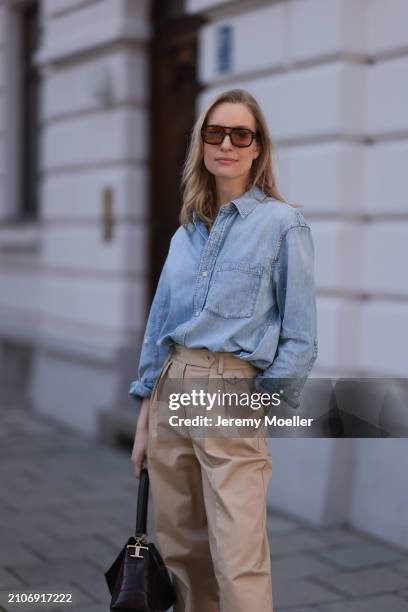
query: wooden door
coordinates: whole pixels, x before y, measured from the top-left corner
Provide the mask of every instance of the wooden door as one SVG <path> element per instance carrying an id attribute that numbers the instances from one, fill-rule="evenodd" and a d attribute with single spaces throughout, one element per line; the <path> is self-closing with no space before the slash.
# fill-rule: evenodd
<path id="1" fill-rule="evenodd" d="M 154 30 L 151 46 L 150 82 L 151 122 L 150 134 L 151 146 L 150 207 L 150 289 L 152 299 L 168 249 L 170 238 L 179 225 L 178 218 L 181 206 L 180 185 L 182 167 L 185 157 L 191 129 L 195 120 L 195 112 L 196 98 L 200 88 L 197 78 L 197 35 L 199 27 L 203 24 L 203 18 L 184 14 L 183 1 L 173 0 L 166 2 L 159 0 L 152 3 L 152 21 Z"/>

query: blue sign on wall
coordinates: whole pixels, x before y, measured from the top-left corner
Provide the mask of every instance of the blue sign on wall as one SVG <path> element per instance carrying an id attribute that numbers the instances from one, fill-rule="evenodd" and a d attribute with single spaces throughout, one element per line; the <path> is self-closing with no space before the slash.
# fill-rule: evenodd
<path id="1" fill-rule="evenodd" d="M 232 27 L 229 25 L 223 25 L 218 28 L 216 34 L 216 69 L 218 73 L 222 73 L 230 71 L 232 66 Z"/>

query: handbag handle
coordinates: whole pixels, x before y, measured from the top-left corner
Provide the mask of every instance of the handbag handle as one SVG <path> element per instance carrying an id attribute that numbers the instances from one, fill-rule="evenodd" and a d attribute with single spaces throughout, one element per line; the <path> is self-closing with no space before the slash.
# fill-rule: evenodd
<path id="1" fill-rule="evenodd" d="M 147 511 L 148 505 L 149 483 L 149 477 L 147 467 L 143 467 L 141 470 L 140 475 L 138 491 L 137 507 L 136 514 L 136 529 L 135 534 L 137 535 L 146 534 L 147 524 Z"/>

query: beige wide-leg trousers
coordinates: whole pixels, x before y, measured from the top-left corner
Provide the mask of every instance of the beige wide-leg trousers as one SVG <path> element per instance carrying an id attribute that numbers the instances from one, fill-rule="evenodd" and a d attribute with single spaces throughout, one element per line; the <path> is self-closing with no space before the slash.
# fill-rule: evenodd
<path id="1" fill-rule="evenodd" d="M 161 436 L 157 426 L 158 411 L 169 407 L 161 405 L 159 389 L 166 380 L 173 379 L 183 392 L 189 392 L 189 380 L 207 379 L 209 389 L 215 381 L 236 376 L 242 379 L 253 378 L 257 372 L 256 368 L 228 353 L 215 353 L 205 349 L 190 349 L 175 344 L 164 365 L 151 397 L 150 405 L 147 459 L 156 535 L 165 563 L 174 575 L 177 599 L 173 612 L 273 612 L 270 553 L 266 530 L 266 491 L 272 472 L 272 461 L 265 437 L 231 437 Z M 194 405 L 177 411 L 179 416 L 194 417 Z"/>

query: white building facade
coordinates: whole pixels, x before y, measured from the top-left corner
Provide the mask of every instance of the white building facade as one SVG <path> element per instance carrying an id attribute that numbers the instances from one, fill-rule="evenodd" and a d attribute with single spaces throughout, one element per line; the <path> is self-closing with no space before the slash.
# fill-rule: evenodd
<path id="1" fill-rule="evenodd" d="M 36 347 L 25 384 L 28 397 L 36 408 L 91 433 L 96 431 L 96 416 L 101 407 L 115 404 L 127 394 L 128 382 L 137 366 L 135 350 L 139 342 L 146 305 L 146 237 L 148 143 L 146 135 L 148 123 L 146 45 L 149 35 L 145 3 L 107 0 L 95 2 L 51 0 L 38 3 L 39 43 L 31 59 L 40 76 L 38 116 L 32 119 L 38 126 L 38 211 L 35 219 L 19 221 L 21 192 L 19 176 L 21 151 L 14 151 L 21 115 L 18 111 L 22 64 L 20 40 L 27 3 L 3 2 L 1 6 L 1 137 L 2 159 L 0 216 L 2 221 L 0 242 L 2 266 L 0 304 L 4 360 L 17 353 L 19 344 Z"/>
<path id="2" fill-rule="evenodd" d="M 42 0 L 38 5 L 41 36 L 35 58 L 39 76 L 38 132 L 39 136 L 38 217 L 22 224 L 15 211 L 21 210 L 21 189 L 18 112 L 21 18 L 26 2 L 2 2 L 0 10 L 0 330 L 2 366 L 13 377 L 16 370 L 26 377 L 21 384 L 33 406 L 87 432 L 96 432 L 98 411 L 125 401 L 128 383 L 134 377 L 147 306 L 146 240 L 149 199 L 149 101 L 148 44 L 151 33 L 150 2 L 130 0 Z M 408 197 L 404 182 L 408 163 L 408 3 L 404 0 L 185 0 L 185 13 L 204 16 L 206 22 L 199 31 L 199 78 L 203 88 L 197 103 L 197 111 L 220 90 L 243 86 L 254 94 L 264 109 L 275 145 L 278 185 L 288 201 L 301 203 L 312 228 L 316 251 L 316 282 L 318 298 L 319 353 L 313 376 L 406 377 L 408 365 L 408 276 L 405 270 L 408 248 Z M 404 471 L 406 439 L 274 439 L 269 442 L 275 467 L 270 489 L 270 507 L 294 513 L 315 525 L 347 524 L 408 548 L 408 481 Z"/>

